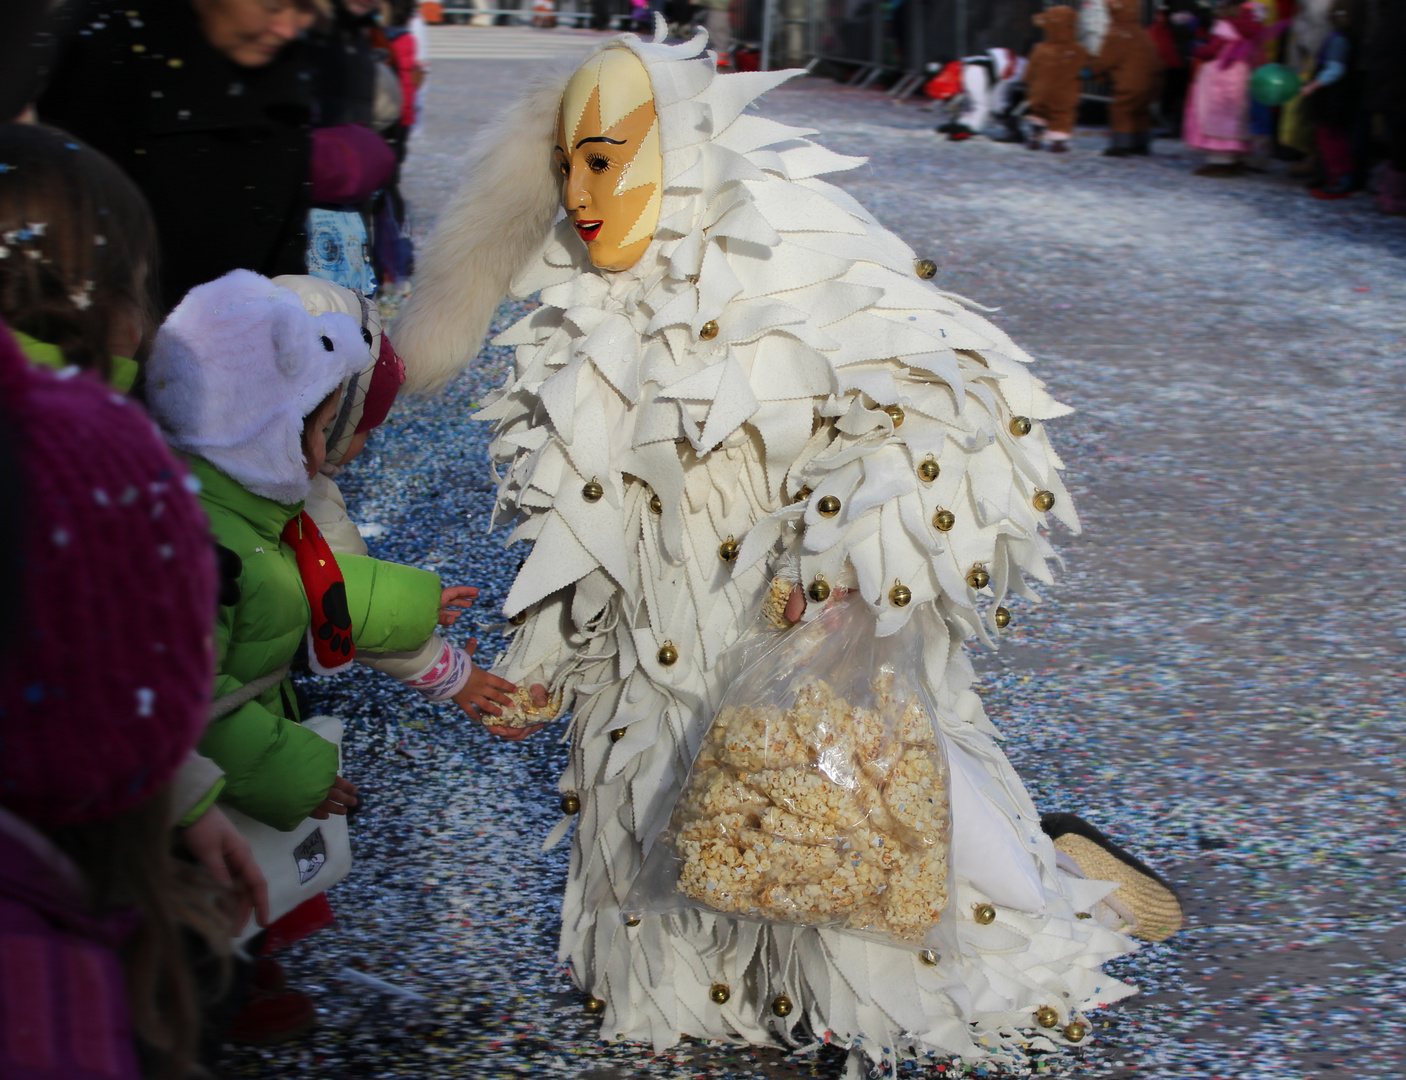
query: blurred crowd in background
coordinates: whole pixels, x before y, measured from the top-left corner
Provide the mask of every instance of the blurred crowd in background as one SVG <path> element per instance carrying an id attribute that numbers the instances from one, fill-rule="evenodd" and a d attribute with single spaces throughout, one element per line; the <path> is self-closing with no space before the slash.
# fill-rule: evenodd
<path id="1" fill-rule="evenodd" d="M 1339 199 L 1370 189 L 1382 213 L 1406 214 L 1406 5 L 1359 0 L 1254 0 L 1214 6 L 1201 0 L 1164 0 L 1150 10 L 1143 0 L 1099 0 L 1098 8 L 1050 5 L 1032 16 L 1045 39 L 1026 54 L 998 45 L 979 55 L 931 64 L 925 93 L 951 110 L 953 118 L 939 129 L 958 141 L 986 133 L 997 139 L 1065 152 L 1075 124 L 1109 124 L 1110 143 L 1101 153 L 1113 157 L 1151 154 L 1154 138 L 1180 140 L 1206 156 L 1196 175 L 1221 179 L 1270 171 L 1276 161 L 1320 199 Z"/>
<path id="2" fill-rule="evenodd" d="M 798 66 L 856 87 L 884 90 L 898 102 L 925 96 L 949 115 L 937 129 L 956 142 L 981 135 L 1065 154 L 1075 127 L 1108 128 L 1111 158 L 1149 154 L 1155 139 L 1180 140 L 1206 157 L 1197 175 L 1222 178 L 1274 171 L 1288 173 L 1321 199 L 1339 199 L 1370 190 L 1383 213 L 1406 213 L 1406 5 L 1387 0 L 1072 0 L 1068 5 L 1051 0 L 689 0 L 431 0 L 419 6 L 426 22 L 650 31 L 660 15 L 677 37 L 704 25 L 724 65 L 737 70 Z"/>

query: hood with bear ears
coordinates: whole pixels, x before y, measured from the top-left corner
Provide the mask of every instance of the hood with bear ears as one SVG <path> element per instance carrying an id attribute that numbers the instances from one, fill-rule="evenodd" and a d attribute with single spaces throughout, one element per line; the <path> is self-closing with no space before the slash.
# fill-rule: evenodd
<path id="1" fill-rule="evenodd" d="M 1077 14 L 1073 8 L 1066 5 L 1057 5 L 1048 8 L 1032 17 L 1032 22 L 1044 31 L 1044 41 L 1054 44 L 1073 44 L 1076 38 Z"/>
<path id="2" fill-rule="evenodd" d="M 310 484 L 303 448 L 304 418 L 366 362 L 367 349 L 358 320 L 342 313 L 310 314 L 297 294 L 252 271 L 235 270 L 189 291 L 159 329 L 147 368 L 147 401 L 172 448 L 204 458 L 253 493 L 284 505 L 305 500 Z"/>

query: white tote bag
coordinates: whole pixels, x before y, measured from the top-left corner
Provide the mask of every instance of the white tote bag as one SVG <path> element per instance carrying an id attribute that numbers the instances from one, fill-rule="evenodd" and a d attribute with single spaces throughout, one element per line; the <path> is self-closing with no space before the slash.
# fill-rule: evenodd
<path id="1" fill-rule="evenodd" d="M 284 832 L 257 821 L 232 807 L 221 807 L 248 844 L 268 884 L 270 920 L 276 919 L 345 878 L 353 865 L 346 816 L 331 815 L 325 820 L 307 818 L 291 831 Z M 304 726 L 337 746 L 340 762 L 343 722 L 337 717 L 317 716 L 302 722 Z M 259 931 L 260 927 L 252 916 L 237 941 L 243 943 Z"/>

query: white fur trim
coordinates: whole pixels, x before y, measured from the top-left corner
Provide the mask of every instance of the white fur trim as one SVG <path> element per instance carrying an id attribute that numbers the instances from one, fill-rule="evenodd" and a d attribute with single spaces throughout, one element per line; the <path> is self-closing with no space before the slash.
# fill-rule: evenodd
<path id="1" fill-rule="evenodd" d="M 477 358 L 494 312 L 517 274 L 538 251 L 558 211 L 561 189 L 551 160 L 560 95 L 576 65 L 542 73 L 519 101 L 472 141 L 466 155 L 467 176 L 418 258 L 412 296 L 396 322 L 394 342 L 407 370 L 404 392 L 422 394 L 436 391 Z"/>
<path id="2" fill-rule="evenodd" d="M 366 349 L 358 321 L 340 313 L 312 316 L 295 293 L 251 271 L 237 270 L 191 290 L 160 327 L 148 366 L 147 396 L 151 411 L 175 448 L 204 458 L 254 493 L 281 503 L 296 503 L 305 499 L 310 485 L 302 449 L 303 420 L 334 389 L 365 363 Z"/>

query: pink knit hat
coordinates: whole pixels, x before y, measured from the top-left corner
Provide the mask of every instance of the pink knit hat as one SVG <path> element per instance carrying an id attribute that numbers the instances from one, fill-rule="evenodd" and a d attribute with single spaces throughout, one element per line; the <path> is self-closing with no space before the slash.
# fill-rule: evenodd
<path id="1" fill-rule="evenodd" d="M 355 125 L 343 125 L 334 127 L 315 129 L 312 133 L 312 151 L 310 157 L 309 176 L 312 201 L 316 203 L 349 204 L 363 202 L 392 178 L 396 165 L 395 155 L 383 138 L 374 131 Z"/>
<path id="2" fill-rule="evenodd" d="M 22 504 L 14 515 L 22 575 L 17 616 L 0 633 L 0 805 L 39 826 L 57 826 L 110 818 L 138 805 L 167 783 L 203 733 L 212 685 L 216 584 L 213 549 L 204 515 L 191 491 L 195 482 L 171 454 L 142 408 L 87 375 L 59 376 L 31 367 L 0 323 L 0 428 L 20 479 Z"/>

